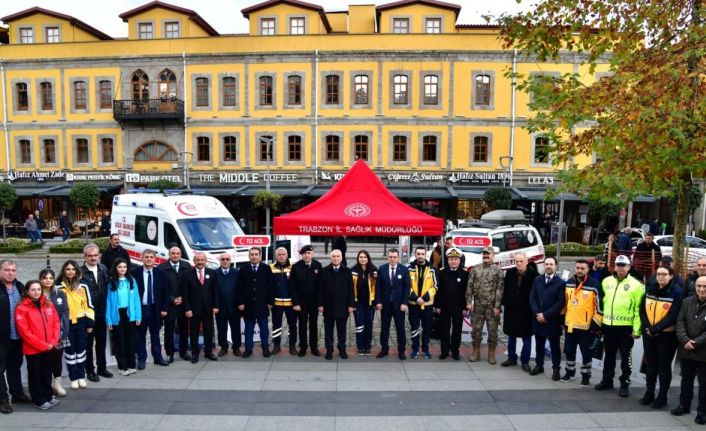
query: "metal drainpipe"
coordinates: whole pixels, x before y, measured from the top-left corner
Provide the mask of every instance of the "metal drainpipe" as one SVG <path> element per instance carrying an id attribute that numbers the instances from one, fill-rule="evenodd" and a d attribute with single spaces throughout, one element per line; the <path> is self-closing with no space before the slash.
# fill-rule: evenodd
<path id="1" fill-rule="evenodd" d="M 8 110 L 7 107 L 6 87 L 5 70 L 3 61 L 0 58 L 0 74 L 2 81 L 2 87 L 3 109 L 3 127 L 5 138 L 6 156 L 7 172 L 11 171 L 10 170 L 10 148 L 9 133 L 7 125 Z"/>
<path id="2" fill-rule="evenodd" d="M 184 175 L 183 184 L 186 186 L 187 190 L 190 190 L 190 182 L 188 176 L 187 158 L 188 148 L 187 129 L 188 131 L 187 118 L 188 105 L 187 100 L 187 66 L 186 55 L 184 51 L 182 52 L 183 64 L 183 82 L 184 104 L 184 154 L 182 162 L 184 163 Z"/>
<path id="3" fill-rule="evenodd" d="M 319 80 L 319 61 L 318 48 L 315 52 L 315 85 L 313 90 L 314 94 L 314 135 L 313 140 L 315 147 L 315 173 L 314 184 L 318 184 L 319 177 L 318 174 L 319 156 L 318 133 L 318 106 L 319 100 L 318 96 Z"/>
<path id="4" fill-rule="evenodd" d="M 513 185 L 514 163 L 515 141 L 516 115 L 516 79 L 515 75 L 517 70 L 517 49 L 513 50 L 512 71 L 513 75 L 511 87 L 511 120 L 510 143 L 509 182 L 511 188 Z"/>

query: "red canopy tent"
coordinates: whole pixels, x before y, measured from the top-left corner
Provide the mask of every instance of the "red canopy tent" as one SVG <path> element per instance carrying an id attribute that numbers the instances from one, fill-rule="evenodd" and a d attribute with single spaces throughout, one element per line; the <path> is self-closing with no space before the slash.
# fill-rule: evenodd
<path id="1" fill-rule="evenodd" d="M 443 219 L 428 215 L 411 207 L 397 199 L 371 170 L 364 161 L 357 161 L 345 176 L 324 195 L 313 203 L 292 213 L 274 218 L 274 234 L 279 235 L 304 235 L 327 236 L 345 235 L 352 236 L 396 236 L 400 235 L 419 236 L 438 236 L 443 234 Z"/>

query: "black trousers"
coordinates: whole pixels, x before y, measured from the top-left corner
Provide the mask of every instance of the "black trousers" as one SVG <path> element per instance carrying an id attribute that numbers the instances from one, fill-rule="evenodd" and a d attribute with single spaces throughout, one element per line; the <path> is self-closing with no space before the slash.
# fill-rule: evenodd
<path id="1" fill-rule="evenodd" d="M 53 377 L 62 377 L 62 367 L 63 363 L 62 362 L 64 349 L 59 350 L 55 349 L 51 351 L 53 356 L 52 361 L 52 371 Z"/>
<path id="2" fill-rule="evenodd" d="M 127 308 L 118 308 L 120 320 L 118 325 L 113 325 L 113 336 L 115 341 L 116 349 L 114 353 L 116 358 L 119 370 L 136 369 L 136 354 L 135 350 L 136 328 L 135 322 L 130 322 L 127 312 Z"/>
<path id="3" fill-rule="evenodd" d="M 289 345 L 293 347 L 296 343 L 297 335 L 297 314 L 291 306 L 273 306 L 271 310 L 272 320 L 272 341 L 274 346 L 281 346 L 281 337 L 283 330 L 282 323 L 283 325 L 283 315 L 286 316 L 288 327 L 288 337 Z"/>
<path id="4" fill-rule="evenodd" d="M 87 373 L 93 373 L 97 370 L 101 371 L 106 369 L 106 352 L 107 328 L 105 320 L 105 316 L 96 316 L 93 331 L 87 334 L 87 343 L 85 369 Z M 95 357 L 96 363 L 94 363 L 94 345 L 95 347 Z"/>
<path id="5" fill-rule="evenodd" d="M 306 350 L 305 349 L 310 346 L 312 350 L 318 349 L 318 309 L 315 304 L 315 300 L 310 304 L 301 303 L 301 310 L 298 317 L 299 335 L 299 343 L 300 349 Z"/>
<path id="6" fill-rule="evenodd" d="M 20 370 L 23 362 L 22 345 L 22 340 L 11 340 L 8 342 L 0 342 L 0 401 L 4 401 L 9 399 L 8 394 L 8 386 L 9 388 L 9 394 L 13 396 L 24 395 L 21 378 L 21 374 Z"/>
<path id="7" fill-rule="evenodd" d="M 241 336 L 241 311 L 235 308 L 227 314 L 221 310 L 215 315 L 216 323 L 218 344 L 220 348 L 227 350 L 228 346 L 227 337 L 228 326 L 231 330 L 232 346 L 233 350 L 240 349 L 242 343 Z"/>
<path id="8" fill-rule="evenodd" d="M 441 353 L 448 355 L 450 351 L 453 354 L 458 354 L 461 342 L 463 318 L 463 311 L 461 310 L 446 311 L 442 309 L 439 317 L 440 327 L 440 331 Z"/>
<path id="9" fill-rule="evenodd" d="M 214 317 L 212 309 L 204 309 L 202 310 L 193 310 L 193 315 L 190 319 L 190 333 L 191 351 L 192 355 L 197 355 L 200 353 L 199 342 L 199 330 L 201 325 L 203 325 L 203 333 L 204 349 L 207 354 L 210 353 L 213 345 L 214 327 Z"/>
<path id="10" fill-rule="evenodd" d="M 698 378 L 699 386 L 699 396 L 697 410 L 697 414 L 706 414 L 706 362 L 698 361 L 690 359 L 681 359 L 681 376 L 682 374 L 681 384 L 680 405 L 684 406 L 690 409 L 693 398 L 693 388 L 695 378 Z"/>
<path id="11" fill-rule="evenodd" d="M 176 331 L 179 337 L 179 344 L 178 348 L 180 353 L 186 353 L 188 349 L 189 334 L 189 319 L 185 317 L 181 306 L 170 306 L 167 318 L 165 318 L 165 322 L 164 341 L 165 351 L 168 356 L 173 356 L 175 352 L 175 346 L 174 337 Z"/>
<path id="12" fill-rule="evenodd" d="M 660 387 L 659 392 L 659 397 L 666 397 L 672 378 L 672 362 L 676 353 L 678 344 L 675 332 L 668 332 L 652 337 L 643 334 L 643 341 L 644 353 L 646 361 L 646 385 L 648 390 L 654 391 L 658 378 Z"/>
<path id="13" fill-rule="evenodd" d="M 397 344 L 398 352 L 404 352 L 406 346 L 405 323 L 405 312 L 394 306 L 393 302 L 383 303 L 383 308 L 381 311 L 381 325 L 380 340 L 382 351 L 388 352 L 389 348 L 389 338 L 392 319 L 394 319 L 397 337 Z"/>
<path id="14" fill-rule="evenodd" d="M 621 357 L 621 369 L 622 373 L 619 379 L 622 385 L 629 385 L 632 368 L 632 360 L 631 351 L 634 344 L 634 340 L 632 336 L 632 326 L 603 326 L 602 330 L 604 338 L 604 355 L 603 382 L 612 383 L 615 375 L 616 357 L 619 350 Z"/>
<path id="15" fill-rule="evenodd" d="M 346 345 L 347 316 L 342 318 L 326 317 L 325 315 L 324 320 L 325 342 L 325 347 L 327 351 L 333 351 L 333 338 L 334 324 L 336 328 L 337 346 L 339 351 L 345 351 Z"/>
<path id="16" fill-rule="evenodd" d="M 30 355 L 26 355 L 27 362 L 28 384 L 30 395 L 34 403 L 39 406 L 52 400 L 53 394 L 53 390 L 51 385 L 53 374 L 53 358 L 56 351 L 52 350 L 38 354 Z"/>

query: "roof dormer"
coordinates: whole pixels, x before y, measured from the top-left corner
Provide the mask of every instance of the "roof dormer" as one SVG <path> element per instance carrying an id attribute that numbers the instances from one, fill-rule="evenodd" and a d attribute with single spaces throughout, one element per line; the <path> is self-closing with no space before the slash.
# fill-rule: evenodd
<path id="1" fill-rule="evenodd" d="M 412 33 L 455 33 L 455 24 L 462 6 L 435 0 L 402 0 L 396 2 L 380 5 L 376 7 L 377 28 L 379 33 L 395 33 L 399 34 Z"/>
<path id="2" fill-rule="evenodd" d="M 269 0 L 241 10 L 243 16 L 249 20 L 250 35 L 289 35 L 312 34 L 326 34 L 331 32 L 332 28 L 322 6 L 295 0 Z"/>
<path id="3" fill-rule="evenodd" d="M 129 33 L 129 39 L 150 39 L 183 38 L 218 36 L 218 32 L 195 11 L 159 1 L 153 1 L 144 5 L 118 15 L 123 21 L 128 23 Z"/>
<path id="4" fill-rule="evenodd" d="M 0 18 L 4 22 L 9 25 L 9 44 L 78 42 L 104 40 L 113 40 L 110 36 L 74 17 L 38 7 L 33 7 L 17 13 Z"/>

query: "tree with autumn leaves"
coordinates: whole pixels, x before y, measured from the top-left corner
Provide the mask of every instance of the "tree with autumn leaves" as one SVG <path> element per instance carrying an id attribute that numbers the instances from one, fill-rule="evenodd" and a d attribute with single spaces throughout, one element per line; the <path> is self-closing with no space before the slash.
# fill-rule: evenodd
<path id="1" fill-rule="evenodd" d="M 706 32 L 703 0 L 663 0 L 655 2 L 640 0 L 542 0 L 533 10 L 515 15 L 503 15 L 498 19 L 505 48 L 515 48 L 529 59 L 544 62 L 572 59 L 585 74 L 541 75 L 516 75 L 518 89 L 532 94 L 530 105 L 533 113 L 526 126 L 531 133 L 543 134 L 549 139 L 553 163 L 568 167 L 561 175 L 564 190 L 577 192 L 590 199 L 626 203 L 641 195 L 672 196 L 676 201 L 674 257 L 679 269 L 683 263 L 689 193 L 694 178 L 703 178 L 706 171 L 705 72 Z M 595 156 L 596 163 L 582 168 L 574 161 Z"/>

